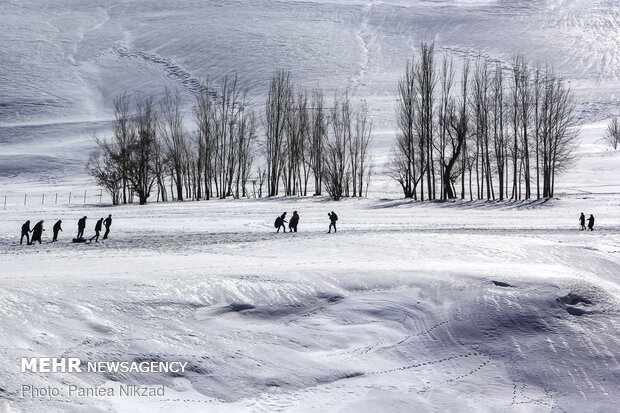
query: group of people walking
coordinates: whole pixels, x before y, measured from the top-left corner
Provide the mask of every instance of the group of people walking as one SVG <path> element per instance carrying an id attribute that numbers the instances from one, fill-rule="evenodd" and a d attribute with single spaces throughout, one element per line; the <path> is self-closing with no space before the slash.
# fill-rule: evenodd
<path id="1" fill-rule="evenodd" d="M 86 227 L 87 215 L 78 220 L 78 232 L 76 237 L 73 242 L 80 242 L 93 241 L 98 242 L 103 227 L 105 227 L 105 231 L 102 239 L 107 239 L 109 235 L 112 222 L 112 216 L 110 213 L 107 218 L 101 218 L 97 220 L 94 228 L 95 234 L 88 239 L 84 238 L 84 232 Z M 31 221 L 27 220 L 21 227 L 21 233 L 20 244 L 22 244 L 25 236 L 28 246 L 36 242 L 41 244 L 42 233 L 46 230 L 43 228 L 44 220 L 38 221 L 31 230 Z M 278 233 L 281 229 L 286 232 L 286 224 L 289 224 L 289 232 L 297 232 L 298 225 L 300 221 L 300 217 L 297 211 L 294 211 L 290 221 L 286 221 L 286 212 L 276 218 L 274 225 Z M 328 233 L 331 233 L 332 229 L 337 232 L 336 224 L 338 217 L 334 210 L 327 214 L 330 221 Z M 59 234 L 62 230 L 62 220 L 57 220 L 53 227 L 53 237 L 51 242 L 56 242 Z M 587 220 L 587 229 L 593 232 L 595 219 L 592 213 Z M 580 230 L 586 230 L 586 218 L 583 212 L 579 216 Z"/>
<path id="2" fill-rule="evenodd" d="M 580 230 L 586 230 L 586 226 L 585 225 L 586 220 L 585 216 L 583 212 L 581 212 L 579 220 L 580 226 Z M 587 229 L 593 232 L 595 219 L 591 213 L 590 216 L 587 220 L 588 224 Z"/>
<path id="3" fill-rule="evenodd" d="M 31 245 L 36 242 L 41 243 L 42 233 L 46 230 L 43 228 L 44 220 L 40 220 L 32 229 L 30 227 L 31 223 L 29 219 L 21 226 L 21 232 L 20 245 L 23 244 L 23 240 L 25 236 L 28 245 Z M 106 219 L 102 218 L 96 221 L 95 228 L 95 235 L 88 239 L 90 241 L 98 242 L 99 237 L 103 227 L 105 226 L 105 232 L 102 239 L 107 239 L 110 232 L 110 228 L 112 223 L 112 217 L 110 213 Z M 86 225 L 87 215 L 78 220 L 78 230 L 77 237 L 73 239 L 73 242 L 86 242 L 87 240 L 84 235 Z M 62 220 L 58 220 L 53 227 L 53 237 L 51 242 L 57 242 L 59 233 L 62 231 Z M 33 237 L 29 237 L 31 233 Z"/>
<path id="4" fill-rule="evenodd" d="M 300 220 L 300 217 L 297 211 L 294 211 L 292 216 L 289 222 L 286 221 L 287 212 L 284 212 L 281 216 L 277 217 L 274 223 L 274 227 L 278 230 L 275 232 L 279 232 L 282 227 L 283 232 L 286 232 L 286 223 L 290 224 L 289 225 L 289 232 L 297 232 L 297 228 Z M 335 212 L 331 211 L 328 215 L 330 222 L 328 233 L 329 232 L 330 234 L 333 227 L 335 233 L 337 232 L 336 225 L 336 221 L 339 219 Z"/>

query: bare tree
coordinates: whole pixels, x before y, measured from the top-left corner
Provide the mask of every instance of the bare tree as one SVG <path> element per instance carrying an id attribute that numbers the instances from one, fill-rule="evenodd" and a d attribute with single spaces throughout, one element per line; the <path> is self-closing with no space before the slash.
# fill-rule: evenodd
<path id="1" fill-rule="evenodd" d="M 607 127 L 604 137 L 604 141 L 610 145 L 616 151 L 620 142 L 620 122 L 617 116 L 612 119 Z"/>
<path id="2" fill-rule="evenodd" d="M 243 101 L 243 105 L 238 117 L 236 125 L 236 141 L 238 157 L 236 177 L 235 180 L 235 198 L 248 196 L 246 185 L 250 175 L 255 156 L 255 142 L 257 138 L 257 130 L 256 117 L 253 110 L 249 109 L 247 102 Z"/>
<path id="3" fill-rule="evenodd" d="M 390 163 L 388 167 L 388 174 L 401 185 L 405 198 L 416 198 L 416 191 L 417 185 L 421 177 L 416 174 L 416 140 L 417 136 L 414 127 L 416 117 L 417 97 L 415 83 L 415 64 L 413 60 L 407 62 L 405 74 L 398 82 L 398 105 L 396 115 L 397 126 L 399 132 L 396 138 L 396 146 L 392 153 Z"/>
<path id="4" fill-rule="evenodd" d="M 443 157 L 443 191 L 446 199 L 451 199 L 456 198 L 456 192 L 454 186 L 454 181 L 456 177 L 454 173 L 454 167 L 461 158 L 461 153 L 464 149 L 469 131 L 469 123 L 468 94 L 469 72 L 469 61 L 464 62 L 461 78 L 461 95 L 459 100 L 451 99 L 448 107 L 447 107 L 444 121 L 446 125 L 445 130 L 447 134 L 447 144 Z"/>
<path id="5" fill-rule="evenodd" d="M 128 202 L 129 183 L 128 176 L 128 166 L 129 146 L 131 142 L 130 108 L 130 98 L 126 92 L 114 98 L 113 102 L 115 119 L 114 126 L 115 156 L 119 165 L 122 183 L 122 201 L 124 205 Z"/>
<path id="6" fill-rule="evenodd" d="M 94 178 L 96 183 L 107 191 L 111 197 L 113 205 L 118 205 L 120 201 L 120 197 L 123 187 L 123 173 L 118 162 L 114 158 L 114 154 L 117 150 L 112 150 L 110 146 L 100 146 L 89 158 L 87 165 L 87 172 Z"/>
<path id="7" fill-rule="evenodd" d="M 268 196 L 274 196 L 278 194 L 278 183 L 282 174 L 282 170 L 284 165 L 284 144 L 286 124 L 291 101 L 292 91 L 290 79 L 290 73 L 287 71 L 277 71 L 272 78 L 265 108 L 265 116 L 263 120 L 263 125 L 265 134 L 265 138 L 263 150 L 267 166 L 267 178 Z"/>
<path id="8" fill-rule="evenodd" d="M 416 131 L 418 135 L 419 161 L 419 169 L 422 174 L 426 173 L 428 199 L 435 199 L 435 176 L 433 150 L 434 128 L 434 116 L 436 88 L 437 80 L 434 59 L 434 43 L 422 42 L 420 46 L 420 59 L 415 68 L 415 81 L 416 92 L 419 97 L 415 102 L 417 104 L 416 119 Z M 420 180 L 420 199 L 424 201 L 424 181 Z"/>
<path id="9" fill-rule="evenodd" d="M 336 96 L 334 100 L 334 104 L 330 112 L 330 117 L 331 133 L 327 141 L 325 157 L 323 162 L 324 168 L 323 174 L 327 191 L 331 198 L 335 200 L 340 200 L 346 193 L 348 186 L 346 181 L 350 171 L 348 168 L 348 163 L 347 148 L 351 139 L 351 111 L 349 98 L 347 94 L 340 96 Z"/>
<path id="10" fill-rule="evenodd" d="M 158 126 L 161 137 L 166 149 L 168 159 L 170 166 L 171 176 L 175 184 L 176 190 L 177 200 L 182 201 L 184 196 L 183 189 L 184 173 L 187 149 L 186 134 L 183 124 L 183 118 L 180 107 L 181 103 L 180 97 L 180 93 L 177 89 L 173 94 L 170 90 L 166 89 L 164 97 L 161 103 L 161 120 Z"/>
<path id="11" fill-rule="evenodd" d="M 503 75 L 501 66 L 497 64 L 493 75 L 491 88 L 492 112 L 493 145 L 495 152 L 495 161 L 498 178 L 499 190 L 499 199 L 503 201 L 505 190 L 505 177 L 507 177 L 507 149 L 508 141 L 504 129 L 505 111 Z"/>
<path id="12" fill-rule="evenodd" d="M 372 122 L 369 118 L 366 102 L 363 102 L 355 111 L 355 127 L 349 145 L 349 156 L 350 168 L 352 179 L 352 193 L 354 197 L 357 196 L 362 197 L 364 190 L 364 180 L 369 178 L 368 170 L 370 169 L 369 149 L 372 138 Z"/>
<path id="13" fill-rule="evenodd" d="M 128 165 L 129 175 L 128 173 L 132 188 L 138 195 L 140 205 L 145 205 L 151 193 L 151 191 L 156 178 L 154 163 L 156 142 L 157 116 L 153 108 L 152 99 L 149 98 L 142 101 L 137 99 L 136 104 L 136 114 L 134 118 L 134 128 Z"/>
<path id="14" fill-rule="evenodd" d="M 543 197 L 554 197 L 555 175 L 565 170 L 574 160 L 574 152 L 577 146 L 579 130 L 576 107 L 572 93 L 566 85 L 564 80 L 560 78 L 551 70 L 547 69 L 544 76 L 544 94 L 540 117 L 542 121 L 541 142 L 539 146 L 541 151 L 543 183 Z"/>
<path id="15" fill-rule="evenodd" d="M 314 195 L 321 195 L 323 183 L 323 162 L 325 142 L 328 131 L 328 119 L 326 115 L 324 98 L 323 93 L 319 88 L 312 91 L 312 105 L 309 129 L 309 143 L 307 147 L 309 152 L 307 157 L 310 161 L 310 166 L 314 179 Z"/>

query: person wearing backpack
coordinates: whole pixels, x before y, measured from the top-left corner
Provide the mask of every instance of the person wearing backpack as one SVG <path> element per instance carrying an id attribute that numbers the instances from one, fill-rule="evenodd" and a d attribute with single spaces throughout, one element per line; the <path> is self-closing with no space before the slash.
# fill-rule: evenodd
<path id="1" fill-rule="evenodd" d="M 331 232 L 332 226 L 333 228 L 335 233 L 337 232 L 336 223 L 338 219 L 338 217 L 334 211 L 331 211 L 331 213 L 328 213 L 329 219 L 330 219 L 330 223 L 328 233 L 332 233 Z"/>
<path id="2" fill-rule="evenodd" d="M 275 219 L 274 226 L 277 230 L 277 232 L 279 232 L 281 227 L 283 230 L 283 232 L 286 232 L 286 228 L 285 223 L 287 223 L 286 219 L 285 221 L 286 213 L 285 211 L 282 215 Z"/>

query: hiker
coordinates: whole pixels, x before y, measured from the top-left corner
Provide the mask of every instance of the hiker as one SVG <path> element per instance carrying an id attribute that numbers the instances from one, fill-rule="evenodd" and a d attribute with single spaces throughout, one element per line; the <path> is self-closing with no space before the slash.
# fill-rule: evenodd
<path id="1" fill-rule="evenodd" d="M 286 219 L 285 221 L 286 213 L 285 211 L 280 217 L 276 218 L 274 225 L 277 230 L 278 233 L 280 229 L 281 226 L 283 230 L 283 232 L 286 232 L 286 226 L 283 224 L 287 223 Z"/>
<path id="2" fill-rule="evenodd" d="M 293 215 L 289 222 L 289 232 L 297 232 L 297 227 L 300 218 L 297 212 L 298 211 L 294 211 Z"/>
<path id="3" fill-rule="evenodd" d="M 31 232 L 30 227 L 30 220 L 28 220 L 22 225 L 21 230 L 20 246 L 21 245 L 22 245 L 24 235 L 27 239 L 27 245 L 30 245 L 30 237 L 29 233 Z"/>
<path id="4" fill-rule="evenodd" d="M 584 230 L 586 229 L 585 222 L 585 216 L 583 212 L 582 212 L 579 219 L 580 226 L 580 230 Z"/>
<path id="5" fill-rule="evenodd" d="M 94 238 L 97 243 L 99 238 L 100 232 L 102 229 L 103 218 L 98 219 L 95 226 L 95 235 L 89 239 L 91 243 Z"/>
<path id="6" fill-rule="evenodd" d="M 42 232 L 44 231 L 43 226 L 44 221 L 42 220 L 41 220 L 33 227 L 32 231 L 33 235 L 32 234 L 31 244 L 34 244 L 37 240 L 41 245 L 41 240 Z"/>
<path id="7" fill-rule="evenodd" d="M 57 241 L 58 233 L 63 230 L 62 229 L 61 226 L 62 220 L 59 220 L 54 224 L 53 229 L 53 238 L 52 242 L 56 242 Z"/>
<path id="8" fill-rule="evenodd" d="M 329 229 L 328 233 L 331 233 L 332 226 L 335 232 L 337 232 L 336 226 L 336 222 L 338 219 L 338 217 L 334 211 L 330 212 L 332 213 L 328 213 L 328 214 L 330 221 Z"/>
<path id="9" fill-rule="evenodd" d="M 78 223 L 78 230 L 77 237 L 75 238 L 79 239 L 83 238 L 84 232 L 86 225 L 87 216 L 85 216 L 79 220 Z"/>
<path id="10" fill-rule="evenodd" d="M 109 214 L 109 215 L 103 222 L 103 223 L 105 227 L 105 232 L 103 238 L 104 240 L 107 239 L 110 231 L 110 227 L 112 222 L 111 214 Z"/>
<path id="11" fill-rule="evenodd" d="M 591 214 L 589 218 L 588 219 L 588 229 L 591 231 L 593 231 L 595 219 L 592 214 Z"/>

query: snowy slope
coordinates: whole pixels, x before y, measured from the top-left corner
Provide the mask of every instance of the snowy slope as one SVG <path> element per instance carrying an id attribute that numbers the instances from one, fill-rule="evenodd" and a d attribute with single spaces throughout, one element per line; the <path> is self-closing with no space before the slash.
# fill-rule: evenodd
<path id="1" fill-rule="evenodd" d="M 109 128 L 112 98 L 125 90 L 136 96 L 160 96 L 166 86 L 183 90 L 186 104 L 192 105 L 192 92 L 206 76 L 217 83 L 225 76 L 237 75 L 260 110 L 270 76 L 278 68 L 291 68 L 296 81 L 307 86 L 322 85 L 330 96 L 333 90 L 349 89 L 355 97 L 367 99 L 378 132 L 384 131 L 375 143 L 380 158 L 393 141 L 393 114 L 396 83 L 406 62 L 422 39 L 436 38 L 438 49 L 454 57 L 483 55 L 507 63 L 516 51 L 530 59 L 553 65 L 571 81 L 586 121 L 603 120 L 616 112 L 619 63 L 618 30 L 619 4 L 611 0 L 465 1 L 289 1 L 243 0 L 198 2 L 187 0 L 175 2 L 140 1 L 31 1 L 11 0 L 0 3 L 0 18 L 6 29 L 0 36 L 0 60 L 3 66 L 0 82 L 0 179 L 29 172 L 71 184 L 85 177 L 80 167 L 92 143 L 86 136 L 94 130 L 104 134 Z"/>

